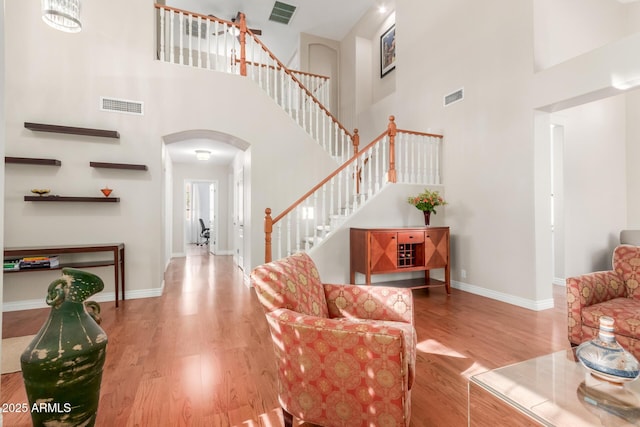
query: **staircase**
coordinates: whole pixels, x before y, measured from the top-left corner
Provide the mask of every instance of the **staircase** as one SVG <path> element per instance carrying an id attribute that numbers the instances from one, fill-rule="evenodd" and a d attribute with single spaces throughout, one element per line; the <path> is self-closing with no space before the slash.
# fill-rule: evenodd
<path id="1" fill-rule="evenodd" d="M 327 177 L 280 214 L 272 218 L 270 208 L 265 209 L 265 260 L 277 259 L 298 251 L 310 251 L 321 246 L 346 220 L 349 216 L 363 208 L 370 199 L 382 191 L 386 186 L 398 183 L 433 185 L 440 185 L 440 172 L 439 168 L 442 139 L 442 135 L 423 133 L 397 129 L 395 123 L 395 119 L 392 115 L 386 130 Z"/>
<path id="2" fill-rule="evenodd" d="M 246 26 L 244 14 L 240 13 L 240 22 L 233 22 L 197 14 L 163 5 L 156 4 L 159 31 L 158 44 L 158 59 L 166 62 L 240 75 L 251 79 L 261 88 L 300 126 L 340 164 L 347 160 L 353 153 L 352 144 L 355 135 L 348 131 L 327 108 L 330 91 L 330 83 L 327 77 L 288 69 Z"/>
<path id="3" fill-rule="evenodd" d="M 158 24 L 158 60 L 166 62 L 240 75 L 249 78 L 261 88 L 302 128 L 335 159 L 338 166 L 336 170 L 277 216 L 272 217 L 270 208 L 265 209 L 265 261 L 302 251 L 320 247 L 352 214 L 360 209 L 386 186 L 397 182 L 429 185 L 440 184 L 440 172 L 442 135 L 397 129 L 393 115 L 384 132 L 361 150 L 358 131 L 348 132 L 327 107 L 329 96 L 329 78 L 290 70 L 247 28 L 244 14 L 240 13 L 240 22 L 227 21 L 162 5 L 156 4 Z"/>

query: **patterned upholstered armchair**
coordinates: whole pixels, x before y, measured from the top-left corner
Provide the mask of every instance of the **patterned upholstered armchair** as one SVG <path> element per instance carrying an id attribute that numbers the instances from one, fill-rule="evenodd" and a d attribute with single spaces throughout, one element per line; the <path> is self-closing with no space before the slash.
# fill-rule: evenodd
<path id="1" fill-rule="evenodd" d="M 618 342 L 640 359 L 640 246 L 626 245 L 620 245 L 614 250 L 612 262 L 614 270 L 596 272 L 567 279 L 568 329 L 569 340 L 573 346 L 592 339 L 598 335 L 600 316 L 610 316 L 615 320 L 614 333 Z"/>
<path id="2" fill-rule="evenodd" d="M 270 329 L 276 356 L 279 381 L 278 392 L 286 426 L 292 425 L 293 417 L 321 426 L 408 426 L 410 417 L 410 391 L 415 373 L 416 334 L 413 325 L 413 298 L 410 290 L 394 288 L 350 285 L 322 284 L 317 270 L 311 258 L 302 252 L 258 267 L 251 274 L 253 284 L 264 309 Z"/>

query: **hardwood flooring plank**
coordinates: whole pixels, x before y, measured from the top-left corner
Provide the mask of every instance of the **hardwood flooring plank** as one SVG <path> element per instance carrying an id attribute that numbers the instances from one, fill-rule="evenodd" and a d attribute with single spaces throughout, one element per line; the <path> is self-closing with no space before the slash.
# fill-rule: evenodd
<path id="1" fill-rule="evenodd" d="M 211 426 L 273 427 L 282 425 L 282 416 L 277 397 L 277 381 L 272 344 L 264 314 L 253 290 L 244 285 L 242 271 L 233 264 L 232 257 L 208 255 L 205 248 L 193 247 L 187 257 L 173 259 L 165 275 L 165 288 L 162 297 L 123 301 L 117 310 L 112 304 L 102 304 L 103 326 L 109 338 L 96 426 Z M 568 348 L 564 288 L 555 286 L 554 290 L 555 308 L 536 312 L 454 289 L 449 297 L 443 288 L 414 290 L 415 323 L 418 336 L 416 379 L 412 393 L 412 427 L 467 426 L 468 403 L 467 390 L 469 376 L 491 369 Z M 48 316 L 48 309 L 3 313 L 3 338 L 36 333 Z M 0 402 L 26 403 L 26 394 L 20 373 L 1 375 Z M 4 414 L 4 424 L 8 426 L 31 426 L 29 414 Z M 295 425 L 311 426 L 296 420 Z"/>

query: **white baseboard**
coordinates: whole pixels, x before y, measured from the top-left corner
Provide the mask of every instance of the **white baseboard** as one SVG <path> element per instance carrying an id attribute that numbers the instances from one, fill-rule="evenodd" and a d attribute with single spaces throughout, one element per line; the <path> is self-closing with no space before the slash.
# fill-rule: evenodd
<path id="1" fill-rule="evenodd" d="M 234 254 L 234 251 L 232 250 L 219 250 L 213 255 L 224 256 L 229 256 Z"/>
<path id="2" fill-rule="evenodd" d="M 243 269 L 242 271 L 241 269 L 243 276 L 243 282 L 246 287 L 251 288 L 252 286 L 251 280 L 250 278 L 250 274 L 246 274 Z"/>
<path id="3" fill-rule="evenodd" d="M 39 299 L 23 300 L 11 302 L 4 302 L 2 307 L 4 312 L 6 312 L 45 308 L 50 307 L 45 303 L 45 298 Z M 156 297 L 161 296 L 164 286 L 164 281 L 161 288 L 146 289 L 138 290 L 126 290 L 126 299 L 138 299 Z M 88 299 L 98 302 L 106 302 L 115 301 L 115 292 L 102 292 Z"/>
<path id="4" fill-rule="evenodd" d="M 457 281 L 451 280 L 451 286 L 454 288 L 485 297 L 507 303 L 535 311 L 539 311 L 554 308 L 554 303 L 553 299 L 540 300 L 538 301 L 526 299 L 476 286 Z"/>
<path id="5" fill-rule="evenodd" d="M 554 278 L 552 282 L 555 285 L 562 286 L 566 286 L 566 279 L 562 278 Z"/>

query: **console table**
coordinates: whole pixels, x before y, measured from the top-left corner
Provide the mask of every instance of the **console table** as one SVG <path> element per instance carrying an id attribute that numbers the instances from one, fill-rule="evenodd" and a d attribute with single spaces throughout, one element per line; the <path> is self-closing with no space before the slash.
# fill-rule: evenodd
<path id="1" fill-rule="evenodd" d="M 59 266 L 47 269 L 39 269 L 17 270 L 5 271 L 5 273 L 20 273 L 36 271 L 61 269 L 65 267 L 84 268 L 106 266 L 114 265 L 115 304 L 118 308 L 119 296 L 119 287 L 121 287 L 123 301 L 125 298 L 125 247 L 124 243 L 111 243 L 109 244 L 66 245 L 54 246 L 12 247 L 4 248 L 4 258 L 12 258 L 30 256 L 44 256 L 66 254 L 93 253 L 100 252 L 112 252 L 112 258 L 107 260 L 72 262 L 60 263 Z"/>
<path id="2" fill-rule="evenodd" d="M 404 227 L 402 228 L 350 228 L 350 282 L 355 284 L 355 272 L 365 274 L 365 283 L 371 285 L 371 274 L 381 274 L 396 273 L 406 271 L 425 271 L 425 285 L 415 286 L 411 288 L 425 288 L 444 285 L 430 283 L 429 269 L 444 268 L 445 272 L 445 284 L 447 294 L 450 294 L 450 240 L 449 227 Z"/>

